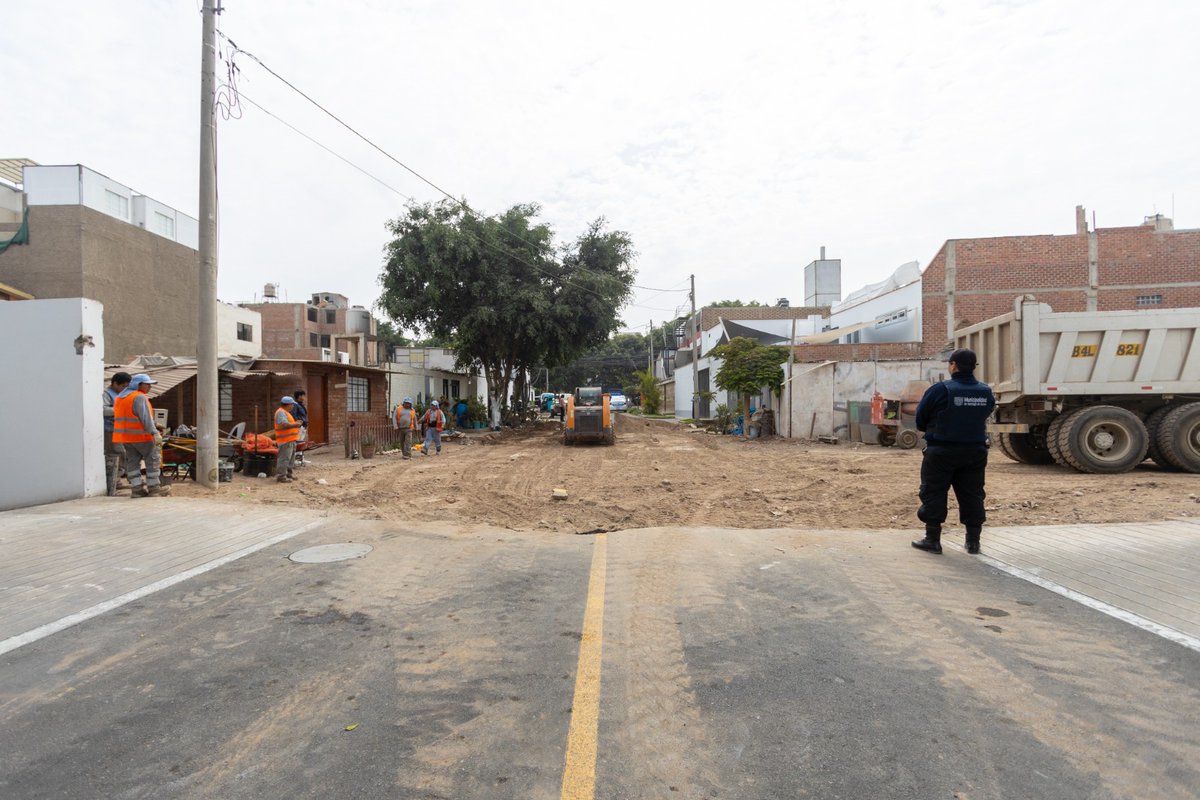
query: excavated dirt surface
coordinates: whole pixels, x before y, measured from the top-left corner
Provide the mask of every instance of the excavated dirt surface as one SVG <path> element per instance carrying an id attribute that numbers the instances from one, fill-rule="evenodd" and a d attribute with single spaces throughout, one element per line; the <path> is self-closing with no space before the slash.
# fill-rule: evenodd
<path id="1" fill-rule="evenodd" d="M 617 444 L 563 446 L 558 422 L 541 422 L 525 430 L 448 439 L 441 455 L 403 461 L 398 452 L 383 453 L 370 460 L 346 460 L 340 446 L 315 452 L 290 485 L 240 474 L 218 491 L 222 499 L 299 506 L 377 519 L 495 525 L 514 529 L 583 532 L 657 526 L 696 525 L 747 528 L 915 528 L 921 451 L 781 439 L 752 441 L 691 431 L 674 423 L 619 416 Z M 1200 476 L 1162 471 L 1151 462 L 1122 475 L 1086 475 L 1056 466 L 1040 467 L 1017 464 L 993 449 L 987 475 L 989 525 L 1032 525 L 1147 521 L 1200 514 Z M 206 492 L 190 482 L 176 482 L 174 492 L 187 496 Z M 566 499 L 553 499 L 555 488 L 566 489 Z M 951 498 L 951 523 L 957 519 Z"/>

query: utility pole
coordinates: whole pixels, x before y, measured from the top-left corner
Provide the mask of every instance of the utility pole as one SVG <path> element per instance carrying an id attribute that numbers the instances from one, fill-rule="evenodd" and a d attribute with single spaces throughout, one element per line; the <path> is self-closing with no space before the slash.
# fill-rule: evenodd
<path id="1" fill-rule="evenodd" d="M 654 326 L 652 318 L 650 321 L 650 333 L 648 338 L 649 344 L 649 351 L 648 370 L 652 376 L 654 373 L 654 361 L 653 348 L 654 342 L 653 343 Z"/>
<path id="2" fill-rule="evenodd" d="M 199 324 L 197 344 L 197 427 L 196 456 L 197 480 L 204 488 L 215 489 L 218 485 L 218 421 L 219 417 L 216 320 L 217 284 L 215 117 L 216 15 L 220 12 L 216 4 L 220 0 L 204 0 L 202 32 L 202 63 L 200 109 L 201 113 L 199 195 Z"/>
<path id="3" fill-rule="evenodd" d="M 692 419 L 698 419 L 699 406 L 698 365 L 698 360 L 700 356 L 700 322 L 696 312 L 695 282 L 694 273 L 690 277 L 690 291 L 689 295 L 691 310 L 693 334 L 693 350 L 692 365 L 693 387 Z"/>

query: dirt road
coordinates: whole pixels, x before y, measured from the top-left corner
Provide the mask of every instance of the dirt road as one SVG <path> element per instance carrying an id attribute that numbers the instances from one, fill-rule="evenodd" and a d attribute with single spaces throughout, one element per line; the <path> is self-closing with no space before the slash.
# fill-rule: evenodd
<path id="1" fill-rule="evenodd" d="M 745 528 L 914 528 L 920 452 L 861 445 L 829 445 L 791 440 L 746 441 L 685 430 L 672 424 L 621 415 L 616 446 L 562 446 L 557 422 L 543 422 L 528 430 L 448 442 L 440 456 L 403 461 L 397 453 L 380 454 L 374 460 L 345 460 L 339 448 L 316 454 L 291 485 L 239 475 L 221 491 L 222 498 L 261 503 L 283 503 L 337 511 L 375 519 L 492 524 L 518 530 L 590 531 L 659 526 L 700 525 Z M 1163 472 L 1149 462 L 1131 473 L 1116 476 L 1086 475 L 1056 467 L 1018 465 L 994 450 L 988 472 L 988 515 L 992 525 L 1033 525 L 1084 522 L 1145 521 L 1200 514 L 1200 480 L 1194 475 Z M 551 499 L 556 486 L 568 491 L 566 500 Z M 197 493 L 196 486 L 175 484 L 181 494 Z"/>

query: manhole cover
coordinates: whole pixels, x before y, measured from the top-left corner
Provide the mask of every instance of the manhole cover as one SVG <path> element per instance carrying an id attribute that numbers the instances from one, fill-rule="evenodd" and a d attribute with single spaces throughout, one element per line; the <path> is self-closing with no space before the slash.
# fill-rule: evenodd
<path id="1" fill-rule="evenodd" d="M 289 556 L 290 560 L 299 563 L 324 563 L 363 557 L 373 550 L 369 545 L 354 543 L 337 543 L 310 547 L 294 552 Z"/>

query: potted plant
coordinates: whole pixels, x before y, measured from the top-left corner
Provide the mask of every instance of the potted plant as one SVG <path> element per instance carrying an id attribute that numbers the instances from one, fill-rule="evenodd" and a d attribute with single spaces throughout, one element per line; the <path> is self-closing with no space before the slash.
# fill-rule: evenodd
<path id="1" fill-rule="evenodd" d="M 360 440 L 360 444 L 359 448 L 361 457 L 365 459 L 372 459 L 376 452 L 376 442 L 372 434 L 368 433 L 362 436 Z"/>

